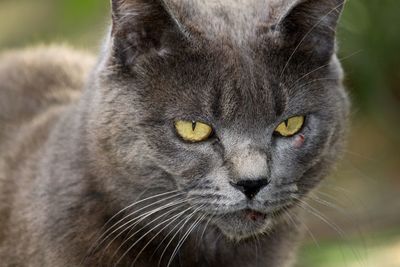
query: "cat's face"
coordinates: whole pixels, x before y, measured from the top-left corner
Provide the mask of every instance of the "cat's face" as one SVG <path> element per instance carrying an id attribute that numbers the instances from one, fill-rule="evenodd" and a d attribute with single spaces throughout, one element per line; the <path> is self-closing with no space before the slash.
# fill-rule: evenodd
<path id="1" fill-rule="evenodd" d="M 291 33 L 298 14 L 291 10 L 279 32 L 275 29 L 257 34 L 253 40 L 249 40 L 246 47 L 230 45 L 220 40 L 203 40 L 194 44 L 178 37 L 176 33 L 167 28 L 162 40 L 143 55 L 136 56 L 134 51 L 129 51 L 129 34 L 114 35 L 114 49 L 122 54 L 114 53 L 107 63 L 108 69 L 103 72 L 102 86 L 94 99 L 99 122 L 95 125 L 100 151 L 113 161 L 116 173 L 122 176 L 124 188 L 118 188 L 118 194 L 133 201 L 138 188 L 147 190 L 152 187 L 165 192 L 178 190 L 192 207 L 208 218 L 229 237 L 238 239 L 264 232 L 271 228 L 288 209 L 294 208 L 310 189 L 314 188 L 323 177 L 335 159 L 341 143 L 347 111 L 347 99 L 342 87 L 340 66 L 333 55 L 334 36 L 313 34 L 304 46 L 296 49 L 298 42 L 282 44 L 286 40 L 282 35 Z M 199 140 L 186 140 L 176 122 L 193 122 L 193 132 L 197 122 L 213 130 Z M 293 117 L 294 129 L 288 136 L 279 132 L 279 125 L 289 126 Z M 332 1 L 322 1 L 327 5 L 325 11 L 330 9 Z M 163 20 L 161 7 L 156 6 L 157 13 Z M 155 34 L 162 31 L 149 28 L 150 33 Z M 299 8 L 302 12 L 308 7 L 299 4 Z M 326 38 L 314 43 L 314 38 Z M 131 53 L 121 53 L 124 48 Z M 143 49 L 139 44 L 135 51 Z M 322 48 L 315 45 L 327 46 Z"/>

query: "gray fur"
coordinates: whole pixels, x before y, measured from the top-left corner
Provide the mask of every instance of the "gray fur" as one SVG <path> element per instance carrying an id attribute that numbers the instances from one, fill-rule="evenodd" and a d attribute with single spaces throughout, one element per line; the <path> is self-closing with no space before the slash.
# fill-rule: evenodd
<path id="1" fill-rule="evenodd" d="M 344 0 L 254 1 L 209 1 L 113 0 L 113 25 L 97 64 L 83 85 L 91 63 L 72 51 L 61 49 L 51 58 L 44 49 L 0 56 L 0 149 L 0 250 L 1 266 L 114 266 L 130 266 L 144 246 L 148 245 L 136 262 L 136 266 L 157 266 L 159 261 L 166 266 L 180 238 L 195 222 L 199 222 L 171 262 L 171 266 L 291 266 L 301 232 L 302 214 L 299 199 L 306 199 L 308 192 L 317 186 L 336 160 L 342 147 L 349 105 L 342 83 L 342 71 L 335 54 L 335 29 Z M 202 121 L 213 126 L 215 133 L 209 141 L 193 144 L 182 141 L 175 132 L 173 122 L 178 119 Z M 117 229 L 105 243 L 98 242 L 107 228 L 101 228 L 111 217 L 111 225 L 132 212 L 139 211 L 133 217 L 168 203 L 176 205 L 142 219 L 130 234 L 143 227 L 143 231 L 128 239 L 126 228 Z M 274 136 L 274 129 L 284 120 L 295 115 L 306 115 L 306 122 L 300 134 L 289 138 Z M 271 181 L 250 201 L 230 183 L 261 178 Z M 178 220 L 154 229 L 157 224 L 188 209 Z M 118 213 L 123 207 L 158 194 L 165 194 L 150 199 Z M 252 210 L 266 216 L 252 220 L 244 210 Z M 173 239 L 161 259 L 163 250 L 182 224 L 182 234 Z M 185 220 L 192 210 L 197 211 L 191 219 Z M 178 191 L 180 195 L 167 195 L 168 191 Z M 43 57 L 50 58 L 42 68 Z M 152 208 L 140 209 L 153 203 Z"/>

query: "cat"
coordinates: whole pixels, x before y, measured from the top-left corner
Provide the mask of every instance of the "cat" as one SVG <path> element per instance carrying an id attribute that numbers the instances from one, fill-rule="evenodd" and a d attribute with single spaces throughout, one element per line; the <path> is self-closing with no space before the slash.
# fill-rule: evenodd
<path id="1" fill-rule="evenodd" d="M 50 46 L 1 53 L 0 62 L 0 266 L 227 266 L 255 266 L 284 267 L 293 266 L 297 247 L 302 237 L 307 196 L 329 172 L 341 153 L 344 143 L 350 104 L 343 85 L 343 72 L 336 54 L 336 29 L 345 0 L 227 0 L 223 1 L 145 0 L 112 0 L 112 24 L 97 61 L 91 56 L 66 47 Z"/>

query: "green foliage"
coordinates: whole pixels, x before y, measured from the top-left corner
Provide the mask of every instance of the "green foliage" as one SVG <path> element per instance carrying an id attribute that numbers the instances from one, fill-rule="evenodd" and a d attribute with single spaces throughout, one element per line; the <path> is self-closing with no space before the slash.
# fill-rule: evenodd
<path id="1" fill-rule="evenodd" d="M 349 88 L 354 95 L 354 99 L 360 108 L 372 114 L 397 117 L 399 115 L 400 95 L 400 54 L 398 50 L 400 47 L 400 18 L 399 14 L 400 6 L 400 1 L 396 0 L 351 0 L 347 3 L 343 17 L 339 33 L 340 47 L 340 53 L 341 57 L 346 57 L 356 52 L 357 54 L 343 61 L 348 77 Z"/>

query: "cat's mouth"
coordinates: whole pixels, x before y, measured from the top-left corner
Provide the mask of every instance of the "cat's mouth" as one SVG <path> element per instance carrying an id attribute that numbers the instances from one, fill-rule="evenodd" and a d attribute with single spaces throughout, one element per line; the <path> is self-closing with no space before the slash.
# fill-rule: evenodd
<path id="1" fill-rule="evenodd" d="M 237 240 L 242 239 L 262 233 L 266 232 L 270 228 L 272 224 L 272 216 L 255 210 L 249 209 L 244 209 L 233 212 L 222 214 L 215 218 L 215 223 L 222 232 L 229 238 Z"/>
<path id="2" fill-rule="evenodd" d="M 242 211 L 243 215 L 245 219 L 245 220 L 249 220 L 255 222 L 262 221 L 266 219 L 267 215 L 268 214 L 262 213 L 254 210 L 248 209 L 246 209 Z"/>

